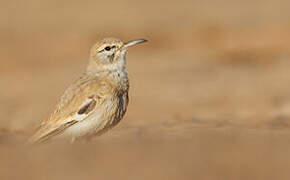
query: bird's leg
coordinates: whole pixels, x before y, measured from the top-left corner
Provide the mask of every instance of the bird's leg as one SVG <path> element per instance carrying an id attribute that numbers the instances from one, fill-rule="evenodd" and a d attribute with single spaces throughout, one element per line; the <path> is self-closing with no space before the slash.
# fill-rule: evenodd
<path id="1" fill-rule="evenodd" d="M 72 143 L 73 145 L 76 140 L 75 136 L 74 138 L 73 136 L 70 141 L 71 145 Z"/>

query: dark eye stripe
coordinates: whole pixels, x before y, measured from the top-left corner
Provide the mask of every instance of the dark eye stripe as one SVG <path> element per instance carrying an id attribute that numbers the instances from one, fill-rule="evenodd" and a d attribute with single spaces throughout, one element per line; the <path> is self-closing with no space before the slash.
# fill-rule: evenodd
<path id="1" fill-rule="evenodd" d="M 105 51 L 109 51 L 115 48 L 119 48 L 115 45 L 111 45 L 113 46 L 107 46 L 103 49 L 97 52 L 99 53 Z"/>

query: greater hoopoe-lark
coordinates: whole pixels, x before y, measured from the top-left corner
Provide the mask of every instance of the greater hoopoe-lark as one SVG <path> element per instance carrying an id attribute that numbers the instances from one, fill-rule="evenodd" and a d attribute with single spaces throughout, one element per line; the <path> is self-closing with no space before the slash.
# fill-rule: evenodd
<path id="1" fill-rule="evenodd" d="M 105 132 L 117 124 L 123 117 L 127 109 L 128 101 L 129 80 L 127 75 L 126 66 L 126 55 L 128 47 L 137 44 L 148 41 L 143 39 L 138 39 L 125 43 L 117 38 L 106 38 L 96 43 L 91 49 L 88 66 L 85 73 L 77 80 L 67 88 L 60 100 L 55 110 L 50 117 L 42 122 L 34 135 L 29 140 L 30 142 L 35 143 L 45 142 L 60 137 L 70 138 L 72 142 L 79 139 L 89 139 Z"/>

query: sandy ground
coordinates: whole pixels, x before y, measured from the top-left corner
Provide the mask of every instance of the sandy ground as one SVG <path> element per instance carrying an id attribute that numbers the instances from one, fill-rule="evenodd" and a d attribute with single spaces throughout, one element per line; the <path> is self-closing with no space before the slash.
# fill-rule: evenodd
<path id="1" fill-rule="evenodd" d="M 290 43 L 289 2 L 285 0 L 275 1 L 236 1 L 224 0 L 220 1 L 182 0 L 174 2 L 162 1 L 82 1 L 1 1 L 0 18 L 0 160 L 0 179 L 35 179 L 39 180 L 58 179 L 145 179 L 191 179 L 256 179 L 290 179 L 290 156 L 290 70 Z M 65 88 L 85 70 L 89 48 L 95 41 L 108 36 L 118 37 L 126 41 L 136 38 L 146 38 L 150 42 L 131 49 L 127 57 L 129 74 L 131 83 L 129 108 L 125 117 L 117 127 L 90 143 L 77 143 L 72 145 L 66 142 L 58 142 L 42 146 L 32 147 L 25 145 L 26 140 L 40 121 L 48 117 Z"/>

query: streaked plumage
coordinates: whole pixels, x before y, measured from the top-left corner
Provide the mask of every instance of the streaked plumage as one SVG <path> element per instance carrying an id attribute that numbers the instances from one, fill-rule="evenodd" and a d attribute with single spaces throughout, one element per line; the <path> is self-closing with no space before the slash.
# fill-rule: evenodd
<path id="1" fill-rule="evenodd" d="M 62 137 L 70 138 L 71 140 L 88 139 L 101 134 L 117 124 L 122 118 L 126 111 L 128 103 L 128 99 L 129 81 L 126 70 L 126 57 L 127 47 L 138 43 L 145 42 L 145 40 L 136 40 L 125 43 L 118 39 L 112 38 L 107 38 L 92 46 L 88 67 L 86 72 L 79 79 L 69 86 L 61 98 L 55 110 L 49 118 L 41 123 L 36 133 L 30 138 L 30 142 L 43 142 L 57 138 Z"/>

